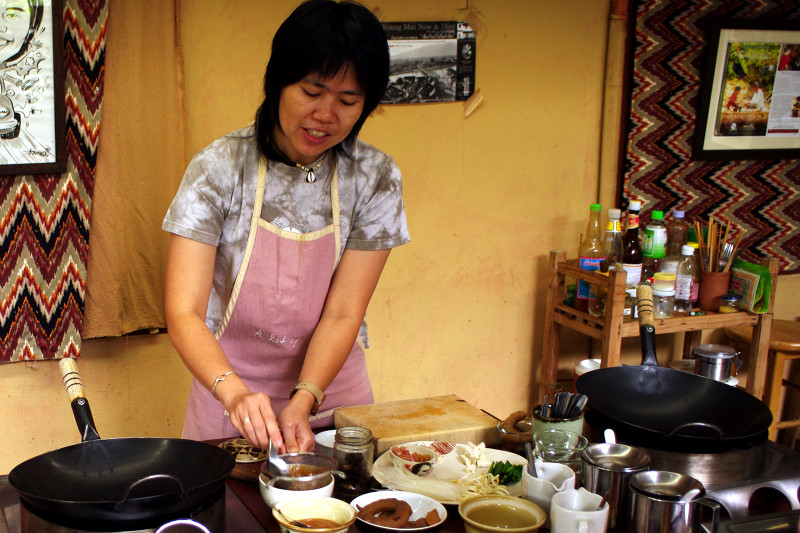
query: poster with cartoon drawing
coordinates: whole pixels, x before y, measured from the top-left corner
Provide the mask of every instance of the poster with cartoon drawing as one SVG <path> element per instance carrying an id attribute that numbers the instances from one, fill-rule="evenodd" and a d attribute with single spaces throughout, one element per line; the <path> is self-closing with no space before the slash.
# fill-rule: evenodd
<path id="1" fill-rule="evenodd" d="M 60 1 L 56 0 L 0 0 L 0 174 L 52 173 L 63 171 L 63 145 L 64 138 L 62 38 Z"/>

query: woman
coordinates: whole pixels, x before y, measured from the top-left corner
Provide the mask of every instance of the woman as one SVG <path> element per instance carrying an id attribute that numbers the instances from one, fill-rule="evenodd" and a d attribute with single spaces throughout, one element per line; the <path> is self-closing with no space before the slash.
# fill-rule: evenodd
<path id="1" fill-rule="evenodd" d="M 361 344 L 366 340 L 365 311 L 391 248 L 408 242 L 399 171 L 390 157 L 356 138 L 362 124 L 379 103 L 388 81 L 389 61 L 387 42 L 379 21 L 358 3 L 312 0 L 299 6 L 277 30 L 264 79 L 265 97 L 254 124 L 220 138 L 193 157 L 162 226 L 171 233 L 165 299 L 169 336 L 193 376 L 184 432 L 185 438 L 206 439 L 243 435 L 254 445 L 265 449 L 271 439 L 280 451 L 308 450 L 314 446 L 312 428 L 332 424 L 332 407 L 373 402 Z"/>

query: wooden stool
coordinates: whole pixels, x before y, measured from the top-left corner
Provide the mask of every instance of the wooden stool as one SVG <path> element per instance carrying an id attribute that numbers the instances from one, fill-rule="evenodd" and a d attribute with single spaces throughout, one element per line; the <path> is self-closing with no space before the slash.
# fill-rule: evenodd
<path id="1" fill-rule="evenodd" d="M 783 379 L 785 361 L 789 360 L 800 359 L 800 322 L 785 320 L 773 320 L 769 341 L 770 354 L 773 355 L 773 361 L 768 371 L 766 400 L 773 415 L 773 421 L 769 431 L 769 439 L 775 441 L 777 437 L 778 430 L 787 428 L 800 426 L 800 419 L 780 420 L 780 410 L 782 385 L 800 389 L 800 385 L 788 381 Z M 728 336 L 744 346 L 748 346 L 753 333 L 751 325 L 725 328 Z"/>

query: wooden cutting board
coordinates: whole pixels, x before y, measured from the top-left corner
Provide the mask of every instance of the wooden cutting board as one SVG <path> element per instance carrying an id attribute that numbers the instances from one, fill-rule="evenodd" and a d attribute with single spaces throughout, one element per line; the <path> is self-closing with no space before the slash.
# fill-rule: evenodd
<path id="1" fill-rule="evenodd" d="M 394 445 L 415 441 L 430 440 L 457 443 L 471 442 L 476 443 L 484 442 L 488 446 L 500 443 L 500 435 L 496 428 L 499 420 L 454 395 L 441 396 L 366 405 L 337 408 L 334 413 L 334 423 L 336 428 L 351 426 L 365 427 L 372 431 L 375 447 L 375 458 Z"/>

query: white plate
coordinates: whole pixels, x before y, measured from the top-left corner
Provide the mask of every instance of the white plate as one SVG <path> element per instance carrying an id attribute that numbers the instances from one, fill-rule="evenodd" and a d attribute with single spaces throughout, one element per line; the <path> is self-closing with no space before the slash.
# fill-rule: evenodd
<path id="1" fill-rule="evenodd" d="M 379 500 L 392 498 L 405 501 L 410 505 L 412 512 L 409 520 L 415 520 L 426 516 L 428 512 L 435 509 L 439 517 L 439 521 L 435 524 L 416 528 L 395 528 L 379 525 L 357 518 L 357 520 L 369 525 L 373 528 L 386 531 L 424 531 L 435 528 L 442 524 L 447 517 L 447 512 L 445 508 L 442 504 L 431 498 L 411 492 L 388 490 L 383 490 L 364 494 L 352 500 L 351 505 L 356 511 L 375 501 Z"/>
<path id="2" fill-rule="evenodd" d="M 412 492 L 430 497 L 443 504 L 457 505 L 461 501 L 452 495 L 456 485 L 452 482 L 464 476 L 466 472 L 464 465 L 457 458 L 455 449 L 446 454 L 437 453 L 437 458 L 431 471 L 424 476 L 414 476 L 393 464 L 389 449 L 375 461 L 373 468 L 373 476 L 382 486 L 395 490 Z M 507 461 L 519 465 L 527 465 L 527 459 L 515 453 L 495 449 L 485 448 L 483 458 L 489 464 L 493 461 Z M 510 495 L 515 496 L 522 495 L 521 482 L 506 486 Z M 407 444 L 416 444 L 430 447 L 436 441 L 415 441 Z M 487 466 L 483 471 L 489 470 Z M 443 490 L 445 487 L 450 490 Z"/>

